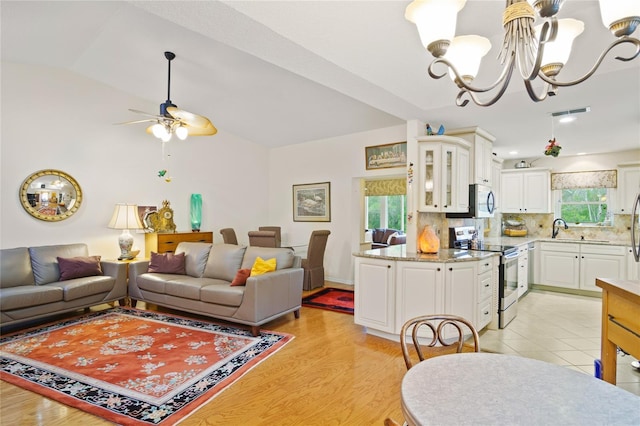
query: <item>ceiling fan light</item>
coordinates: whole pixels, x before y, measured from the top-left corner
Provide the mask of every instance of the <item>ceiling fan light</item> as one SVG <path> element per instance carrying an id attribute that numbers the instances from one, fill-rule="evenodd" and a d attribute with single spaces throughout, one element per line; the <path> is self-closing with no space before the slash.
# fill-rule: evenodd
<path id="1" fill-rule="evenodd" d="M 166 131 L 163 124 L 157 123 L 153 125 L 151 129 L 154 136 L 160 139 L 162 138 L 162 135 L 166 133 Z"/>
<path id="2" fill-rule="evenodd" d="M 637 0 L 599 0 L 602 22 L 606 28 L 611 29 L 614 24 L 623 21 L 627 21 L 634 18 L 636 21 L 640 19 L 640 2 Z M 635 30 L 636 26 L 633 26 L 629 33 L 624 35 L 630 35 Z M 616 36 L 620 36 L 617 33 Z"/>
<path id="3" fill-rule="evenodd" d="M 405 19 L 416 24 L 422 44 L 426 48 L 436 57 L 442 56 L 446 51 L 446 45 L 454 38 L 456 27 L 457 14 L 464 6 L 467 0 L 415 0 L 405 8 Z"/>
<path id="4" fill-rule="evenodd" d="M 476 76 L 478 72 L 482 58 L 488 53 L 491 48 L 491 43 L 487 38 L 475 35 L 468 35 L 464 36 L 459 36 L 454 38 L 445 56 L 456 68 L 461 77 L 468 81 L 472 81 Z M 455 81 L 456 76 L 450 69 L 449 74 L 451 79 Z"/>
<path id="5" fill-rule="evenodd" d="M 554 41 L 546 43 L 544 48 L 544 52 L 541 64 L 543 67 L 550 64 L 566 64 L 570 55 L 572 46 L 574 39 L 584 31 L 584 22 L 574 19 L 558 19 L 558 31 Z M 539 35 L 542 25 L 535 26 L 535 32 Z"/>
<path id="6" fill-rule="evenodd" d="M 188 134 L 188 129 L 185 127 L 181 125 L 180 126 L 176 128 L 175 133 L 177 137 L 181 140 L 185 140 L 187 138 Z"/>

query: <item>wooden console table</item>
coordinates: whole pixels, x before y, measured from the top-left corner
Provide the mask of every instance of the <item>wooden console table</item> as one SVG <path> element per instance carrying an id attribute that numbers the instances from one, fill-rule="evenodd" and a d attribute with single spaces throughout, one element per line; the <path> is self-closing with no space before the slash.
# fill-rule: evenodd
<path id="1" fill-rule="evenodd" d="M 150 252 L 152 251 L 158 253 L 174 252 L 180 242 L 198 242 L 213 243 L 213 232 L 180 232 L 176 233 L 145 233 L 145 257 L 150 259 Z"/>
<path id="2" fill-rule="evenodd" d="M 608 279 L 596 279 L 596 286 L 602 287 L 602 328 L 601 347 L 602 379 L 616 385 L 617 359 L 617 346 L 640 360 L 640 281 Z"/>

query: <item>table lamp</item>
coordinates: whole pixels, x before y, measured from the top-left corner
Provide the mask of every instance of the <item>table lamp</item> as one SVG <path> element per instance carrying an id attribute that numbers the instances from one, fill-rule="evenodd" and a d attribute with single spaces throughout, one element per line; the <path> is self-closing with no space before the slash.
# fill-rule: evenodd
<path id="1" fill-rule="evenodd" d="M 143 226 L 138 215 L 138 207 L 134 204 L 116 204 L 112 217 L 108 225 L 109 228 L 116 229 L 122 229 L 123 231 L 118 240 L 121 254 L 118 260 L 126 260 L 133 259 L 135 256 L 131 252 L 132 245 L 134 240 L 129 231 L 131 229 L 143 229 Z"/>

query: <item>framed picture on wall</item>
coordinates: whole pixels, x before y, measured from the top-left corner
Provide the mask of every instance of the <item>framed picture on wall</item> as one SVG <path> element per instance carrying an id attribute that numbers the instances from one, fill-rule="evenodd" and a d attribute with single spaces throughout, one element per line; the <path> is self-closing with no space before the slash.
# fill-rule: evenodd
<path id="1" fill-rule="evenodd" d="M 138 205 L 138 215 L 145 229 L 136 231 L 139 233 L 150 232 L 154 232 L 154 229 L 152 228 L 149 216 L 152 213 L 157 212 L 158 209 L 157 206 L 152 206 Z"/>
<path id="2" fill-rule="evenodd" d="M 371 146 L 365 148 L 365 155 L 366 169 L 369 170 L 398 167 L 406 167 L 407 161 L 407 146 L 406 141 L 383 145 Z"/>
<path id="3" fill-rule="evenodd" d="M 293 185 L 293 220 L 296 222 L 331 222 L 330 182 L 317 183 Z"/>

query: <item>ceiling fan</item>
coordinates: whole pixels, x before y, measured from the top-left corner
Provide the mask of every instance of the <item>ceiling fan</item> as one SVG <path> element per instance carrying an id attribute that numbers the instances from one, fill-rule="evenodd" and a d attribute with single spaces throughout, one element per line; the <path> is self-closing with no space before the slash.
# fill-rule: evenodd
<path id="1" fill-rule="evenodd" d="M 156 122 L 146 129 L 146 132 L 155 136 L 165 142 L 169 141 L 174 132 L 179 139 L 184 140 L 188 136 L 208 136 L 217 134 L 217 130 L 208 118 L 200 115 L 194 114 L 178 108 L 170 99 L 171 61 L 177 56 L 172 52 L 167 51 L 163 53 L 168 62 L 168 74 L 167 99 L 164 103 L 160 104 L 160 114 L 156 115 L 133 109 L 128 109 L 132 112 L 148 116 L 149 118 L 134 121 L 130 121 L 122 124 L 131 124 L 147 122 Z"/>

